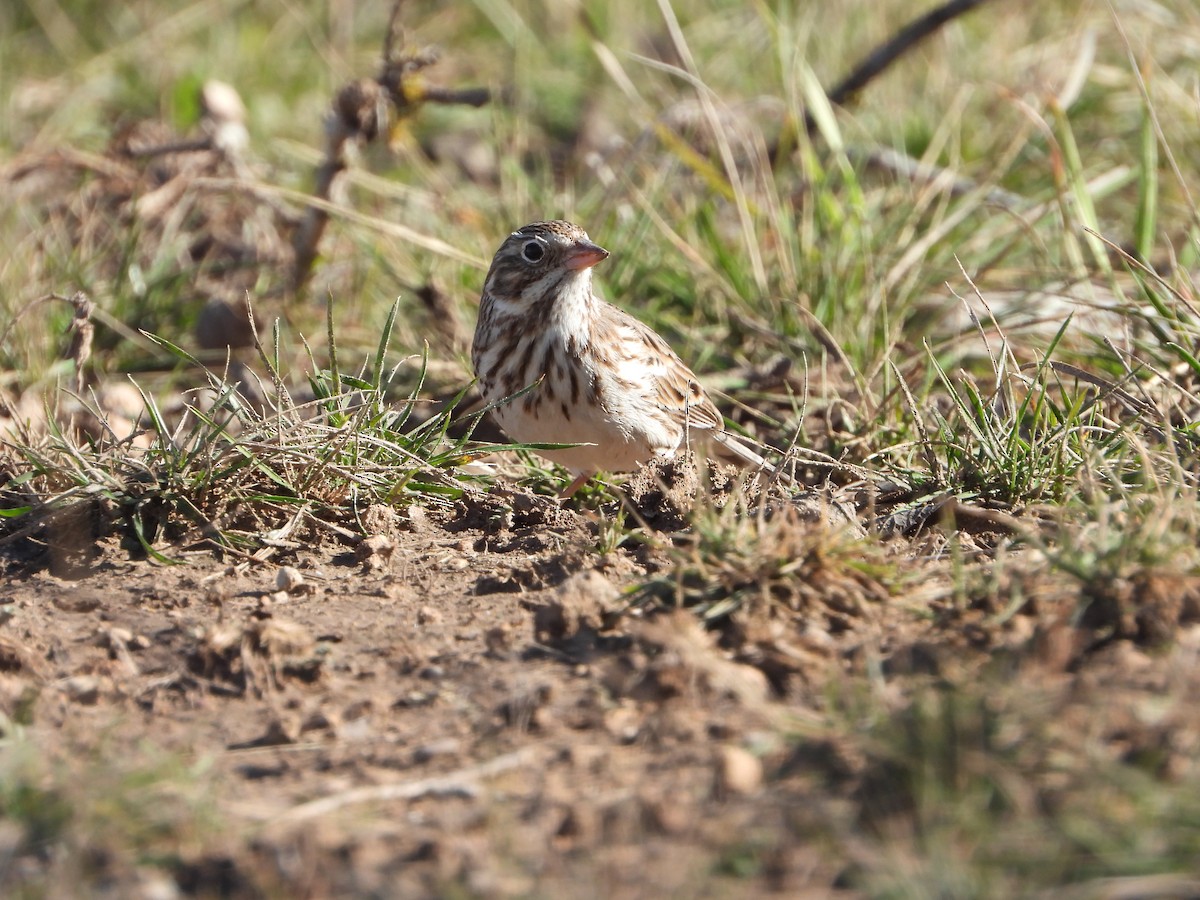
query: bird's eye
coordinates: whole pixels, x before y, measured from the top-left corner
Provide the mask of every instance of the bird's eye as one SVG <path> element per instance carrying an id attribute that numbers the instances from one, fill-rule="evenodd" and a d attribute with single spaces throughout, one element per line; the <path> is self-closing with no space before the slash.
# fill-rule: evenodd
<path id="1" fill-rule="evenodd" d="M 522 247 L 522 256 L 527 262 L 535 263 L 541 260 L 545 254 L 545 248 L 538 240 L 530 240 Z"/>

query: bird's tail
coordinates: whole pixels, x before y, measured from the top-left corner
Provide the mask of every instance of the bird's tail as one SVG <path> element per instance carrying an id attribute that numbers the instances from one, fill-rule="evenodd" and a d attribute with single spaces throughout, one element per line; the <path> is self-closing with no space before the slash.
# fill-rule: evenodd
<path id="1" fill-rule="evenodd" d="M 775 467 L 765 459 L 743 439 L 726 431 L 722 431 L 714 436 L 710 450 L 718 461 L 734 464 L 742 468 L 753 468 L 773 475 L 777 472 Z"/>

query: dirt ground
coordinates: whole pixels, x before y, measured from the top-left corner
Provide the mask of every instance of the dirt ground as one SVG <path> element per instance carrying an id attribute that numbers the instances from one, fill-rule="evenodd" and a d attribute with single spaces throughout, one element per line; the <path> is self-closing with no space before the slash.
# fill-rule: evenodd
<path id="1" fill-rule="evenodd" d="M 1035 698 L 1039 753 L 1153 755 L 1168 780 L 1192 775 L 1198 720 L 1192 704 L 1163 704 L 1198 689 L 1196 627 L 1180 632 L 1170 651 L 1146 652 L 1137 641 L 1063 623 L 1054 603 L 1032 604 L 1002 622 L 985 604 L 955 604 L 944 569 L 929 564 L 902 596 L 860 579 L 852 592 L 826 572 L 806 573 L 821 595 L 790 601 L 794 616 L 738 614 L 707 633 L 690 612 L 631 613 L 622 588 L 664 568 L 663 550 L 640 545 L 596 553 L 601 512 L 581 512 L 501 486 L 441 510 L 372 510 L 373 537 L 356 547 L 328 529 L 299 527 L 266 563 L 196 554 L 177 567 L 136 559 L 114 534 L 85 549 L 91 560 L 58 577 L 54 553 L 12 553 L 7 561 L 0 643 L 0 703 L 56 778 L 77 822 L 72 858 L 41 851 L 5 830 L 5 881 L 118 896 L 609 896 L 858 895 L 874 857 L 868 841 L 911 814 L 912 793 L 886 753 L 874 758 L 839 728 L 830 712 L 872 692 L 883 708 L 903 709 L 919 684 L 966 681 L 999 665 L 1010 683 L 990 699 L 999 711 L 1016 696 Z M 1029 783 L 1027 804 L 1070 792 L 1089 768 L 1066 763 L 1054 783 Z M 833 525 L 797 521 L 804 540 L 836 541 Z"/>

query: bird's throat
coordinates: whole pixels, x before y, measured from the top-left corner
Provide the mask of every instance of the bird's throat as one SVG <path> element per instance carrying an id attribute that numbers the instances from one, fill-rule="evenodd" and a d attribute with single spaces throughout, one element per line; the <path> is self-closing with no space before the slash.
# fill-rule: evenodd
<path id="1" fill-rule="evenodd" d="M 549 308 L 549 320 L 546 325 L 559 331 L 562 335 L 572 337 L 580 341 L 586 341 L 590 336 L 594 319 L 594 307 L 596 300 L 593 295 L 590 269 L 571 273 L 563 279 L 558 287 L 556 300 Z"/>

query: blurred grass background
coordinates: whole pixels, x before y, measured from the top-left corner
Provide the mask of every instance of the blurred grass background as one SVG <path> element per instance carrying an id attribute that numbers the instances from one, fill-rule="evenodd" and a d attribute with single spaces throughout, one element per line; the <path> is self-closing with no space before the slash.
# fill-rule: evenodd
<path id="1" fill-rule="evenodd" d="M 875 81 L 835 120 L 844 154 L 794 136 L 809 92 L 837 81 L 863 54 L 915 14 L 912 3 L 853 4 L 820 10 L 800 4 L 681 3 L 674 8 L 704 90 L 719 100 L 740 161 L 731 181 L 697 112 L 697 89 L 671 67 L 680 62 L 661 12 L 654 4 L 552 5 L 477 2 L 450 7 L 412 2 L 403 8 L 409 42 L 442 46 L 445 57 L 429 76 L 448 85 L 487 85 L 498 99 L 482 109 L 426 106 L 396 131 L 391 149 L 368 147 L 342 203 L 367 219 L 335 218 L 309 294 L 279 310 L 311 340 L 321 333 L 322 304 L 333 300 L 344 346 L 372 345 L 373 330 L 399 295 L 407 350 L 438 332 L 414 293 L 432 280 L 447 293 L 468 334 L 483 269 L 503 234 L 531 219 L 565 216 L 579 221 L 614 254 L 599 275 L 609 295 L 668 334 L 685 357 L 710 372 L 784 353 L 818 362 L 807 314 L 812 312 L 861 373 L 877 373 L 890 350 L 925 340 L 944 351 L 966 325 L 945 285 L 966 291 L 959 262 L 981 287 L 1028 294 L 1078 283 L 1097 268 L 1082 250 L 1081 224 L 1093 224 L 1116 244 L 1132 246 L 1146 182 L 1138 179 L 1147 109 L 1136 77 L 1142 69 L 1159 126 L 1183 173 L 1195 172 L 1193 77 L 1196 12 L 1192 4 L 992 3 L 949 25 Z M 2 10 L 0 91 L 6 99 L 0 146 L 10 161 L 65 145 L 101 153 L 118 130 L 141 119 L 160 119 L 179 135 L 196 129 L 199 85 L 213 77 L 234 84 L 247 104 L 253 171 L 266 186 L 308 190 L 322 141 L 321 120 L 335 90 L 348 79 L 374 74 L 388 10 L 382 5 L 221 3 L 108 5 L 32 0 Z M 73 255 L 40 196 L 19 196 L 0 220 L 9 252 L 0 277 L 6 311 L 49 291 L 89 290 L 111 318 L 182 340 L 197 316 L 186 267 L 172 266 L 169 243 L 139 261 L 137 234 L 118 236 L 96 257 Z M 1152 255 L 1188 267 L 1194 260 L 1194 206 L 1163 158 L 1157 158 Z M 862 160 L 880 148 L 892 148 L 1009 194 L 1021 207 L 1007 210 L 979 194 L 960 197 L 869 169 Z M 43 370 L 59 321 L 46 333 L 26 322 L 2 350 L 9 369 L 33 374 Z M 382 222 L 396 222 L 460 249 L 475 265 L 379 233 Z M 699 146 L 711 166 L 697 173 L 690 157 L 661 138 L 663 122 Z M 1094 223 L 1070 196 L 1075 181 L 1097 183 Z M 138 297 L 127 268 L 156 272 L 167 288 Z M 753 153 L 783 135 L 784 151 L 771 167 Z M 1060 150 L 1067 134 L 1083 151 L 1076 172 Z M 1000 305 L 1001 317 L 1031 312 L 1020 300 Z M 99 357 L 100 368 L 131 364 L 116 346 L 114 361 Z M 279 284 L 278 273 L 265 271 L 257 283 L 265 291 Z M 463 362 L 461 340 L 441 355 Z M 730 199 L 736 191 L 747 199 L 742 215 Z M 1032 343 L 1046 343 L 1054 328 L 1041 328 Z"/>

